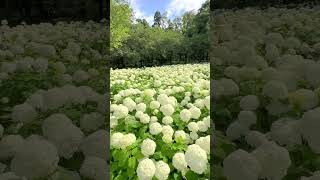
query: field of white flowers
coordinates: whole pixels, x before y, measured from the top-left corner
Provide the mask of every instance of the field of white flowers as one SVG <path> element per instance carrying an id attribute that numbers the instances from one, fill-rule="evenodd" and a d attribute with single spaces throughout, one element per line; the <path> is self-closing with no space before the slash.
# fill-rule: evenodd
<path id="1" fill-rule="evenodd" d="M 271 8 L 260 10 L 251 8 L 232 11 L 222 11 L 212 16 L 212 33 L 213 47 L 212 51 L 213 75 L 213 95 L 215 100 L 212 105 L 214 122 L 216 127 L 213 154 L 215 174 L 214 179 L 221 180 L 225 179 L 232 180 L 256 180 L 260 179 L 277 180 L 311 180 L 320 179 L 320 109 L 319 105 L 320 91 L 320 14 L 319 7 L 309 8 L 299 7 L 294 9 L 280 8 Z"/>
<path id="2" fill-rule="evenodd" d="M 209 64 L 176 65 L 137 69 L 120 69 L 111 71 L 111 100 L 110 104 L 111 152 L 111 179 L 119 179 L 123 180 L 136 179 L 146 180 L 157 179 L 161 180 L 170 179 L 182 179 L 185 177 L 192 180 L 205 179 L 209 178 L 210 142 L 210 70 Z"/>
<path id="3" fill-rule="evenodd" d="M 54 24 L 45 23 L 34 25 L 21 24 L 13 27 L 8 26 L 8 21 L 2 20 L 0 28 L 0 154 L 0 179 L 5 180 L 14 179 L 43 180 L 47 179 L 54 180 L 78 180 L 82 179 L 103 180 L 107 178 L 106 165 L 107 167 L 106 150 L 107 136 L 105 114 L 107 103 L 105 96 L 105 68 L 107 44 L 107 34 L 105 20 L 100 23 L 92 22 L 73 22 L 69 23 L 61 22 Z"/>

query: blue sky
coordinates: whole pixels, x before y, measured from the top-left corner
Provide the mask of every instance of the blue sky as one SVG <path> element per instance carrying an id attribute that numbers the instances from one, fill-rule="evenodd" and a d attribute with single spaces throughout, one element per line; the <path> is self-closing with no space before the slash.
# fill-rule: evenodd
<path id="1" fill-rule="evenodd" d="M 161 13 L 166 12 L 168 13 L 168 17 L 171 19 L 175 18 L 174 17 L 182 15 L 184 12 L 194 10 L 192 11 L 197 11 L 206 0 L 129 0 L 130 4 L 133 9 L 135 14 L 135 18 L 144 18 L 151 24 L 152 24 L 155 11 L 159 10 Z"/>

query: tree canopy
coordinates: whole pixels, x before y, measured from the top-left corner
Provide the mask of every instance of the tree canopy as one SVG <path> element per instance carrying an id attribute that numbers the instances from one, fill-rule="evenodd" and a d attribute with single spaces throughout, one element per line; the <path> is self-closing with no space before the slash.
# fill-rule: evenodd
<path id="1" fill-rule="evenodd" d="M 121 47 L 123 41 L 128 37 L 129 37 L 130 26 L 132 22 L 132 10 L 127 2 L 123 0 L 111 0 L 110 9 L 110 34 L 111 40 L 110 44 L 111 50 L 117 48 Z"/>
<path id="2" fill-rule="evenodd" d="M 209 0 L 197 11 L 199 12 L 186 12 L 180 17 L 176 17 L 173 19 L 169 19 L 166 12 L 156 11 L 154 15 L 154 22 L 149 24 L 146 19 L 137 19 L 132 22 L 132 12 L 129 5 L 124 1 L 113 3 L 113 6 L 121 6 L 126 7 L 129 11 L 118 12 L 114 14 L 112 10 L 120 7 L 111 7 L 111 35 L 111 46 L 113 47 L 111 50 L 111 65 L 116 68 L 131 67 L 153 66 L 169 64 L 208 62 L 208 54 L 209 44 L 208 39 L 209 17 Z M 118 17 L 114 17 L 118 13 L 123 13 Z M 112 22 L 114 18 L 116 22 Z M 117 32 L 112 32 L 114 29 Z"/>

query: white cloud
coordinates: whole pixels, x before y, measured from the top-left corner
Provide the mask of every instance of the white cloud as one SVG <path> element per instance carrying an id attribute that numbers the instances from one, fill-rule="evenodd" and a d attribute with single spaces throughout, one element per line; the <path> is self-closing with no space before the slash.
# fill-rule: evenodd
<path id="1" fill-rule="evenodd" d="M 146 19 L 146 20 L 150 25 L 153 24 L 154 16 L 153 14 L 147 14 L 141 10 L 141 9 L 139 5 L 139 0 L 129 0 L 129 2 L 134 12 L 134 18 L 137 19 Z"/>
<path id="2" fill-rule="evenodd" d="M 201 6 L 206 0 L 171 0 L 169 4 L 166 6 L 165 10 L 167 13 L 167 17 L 170 19 L 172 19 L 177 16 L 181 16 L 184 12 L 189 11 L 195 11 L 199 10 Z M 150 25 L 153 24 L 154 16 L 154 14 L 149 14 L 144 11 L 143 10 L 140 5 L 142 4 L 141 0 L 128 0 L 128 1 L 133 9 L 134 13 L 134 19 L 146 19 L 147 21 Z"/>
<path id="3" fill-rule="evenodd" d="M 173 18 L 173 17 L 182 15 L 184 12 L 189 11 L 197 11 L 199 10 L 201 6 L 206 0 L 172 0 L 168 6 L 167 8 L 168 16 L 169 18 Z"/>

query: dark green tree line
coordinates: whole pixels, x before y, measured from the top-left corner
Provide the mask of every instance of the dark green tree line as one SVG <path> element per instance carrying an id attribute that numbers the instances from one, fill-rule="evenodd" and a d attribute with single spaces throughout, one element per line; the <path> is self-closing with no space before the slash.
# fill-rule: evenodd
<path id="1" fill-rule="evenodd" d="M 155 66 L 170 64 L 197 63 L 202 62 L 208 62 L 208 55 L 209 43 L 208 39 L 209 21 L 209 0 L 200 8 L 199 12 L 186 12 L 181 17 L 177 17 L 171 20 L 168 18 L 166 13 L 161 13 L 160 11 L 156 11 L 154 15 L 154 22 L 150 26 L 146 19 L 137 19 L 135 23 L 130 23 L 130 30 L 128 36 L 123 40 L 117 48 L 112 49 L 111 54 L 111 66 L 117 68 L 132 67 Z M 127 18 L 132 19 L 132 16 Z"/>

